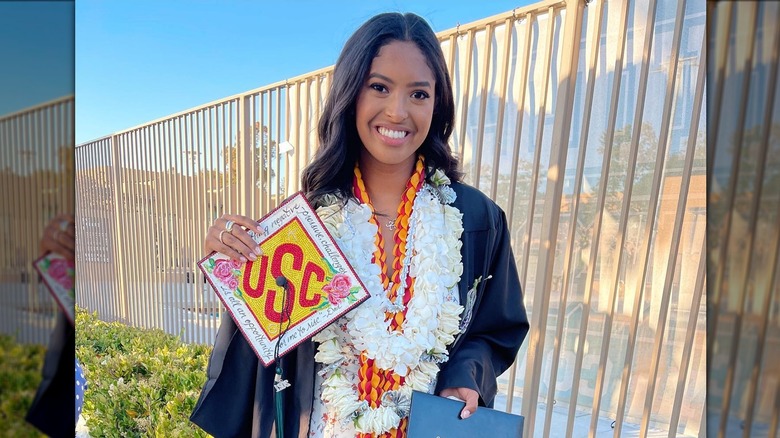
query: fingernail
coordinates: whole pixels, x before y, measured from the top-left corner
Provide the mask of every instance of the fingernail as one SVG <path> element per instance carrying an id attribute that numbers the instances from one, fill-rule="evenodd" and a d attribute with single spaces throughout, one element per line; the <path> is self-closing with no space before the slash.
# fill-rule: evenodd
<path id="1" fill-rule="evenodd" d="M 245 263 L 246 261 L 247 263 L 247 259 L 243 256 L 242 257 L 241 255 L 240 260 Z"/>
<path id="2" fill-rule="evenodd" d="M 249 259 L 254 261 L 255 259 L 256 261 L 257 257 L 254 253 L 250 253 L 249 258 Z"/>
<path id="3" fill-rule="evenodd" d="M 262 232 L 262 230 L 260 226 L 257 226 L 257 230 L 258 232 Z"/>
<path id="4" fill-rule="evenodd" d="M 257 247 L 255 247 L 254 251 L 257 256 L 259 256 L 263 254 L 261 249 L 258 245 Z"/>
<path id="5" fill-rule="evenodd" d="M 469 417 L 470 415 L 470 411 L 468 410 L 463 410 L 461 416 L 462 419 L 465 419 Z"/>

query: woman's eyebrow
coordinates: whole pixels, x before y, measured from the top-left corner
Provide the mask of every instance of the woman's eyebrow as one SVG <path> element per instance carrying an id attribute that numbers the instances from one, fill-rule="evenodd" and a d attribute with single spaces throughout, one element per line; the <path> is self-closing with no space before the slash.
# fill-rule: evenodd
<path id="1" fill-rule="evenodd" d="M 379 73 L 372 73 L 367 77 L 372 78 L 377 78 L 387 82 L 392 85 L 396 83 L 389 78 Z M 426 87 L 431 88 L 431 84 L 427 81 L 418 81 L 412 82 L 407 84 L 408 87 Z"/>

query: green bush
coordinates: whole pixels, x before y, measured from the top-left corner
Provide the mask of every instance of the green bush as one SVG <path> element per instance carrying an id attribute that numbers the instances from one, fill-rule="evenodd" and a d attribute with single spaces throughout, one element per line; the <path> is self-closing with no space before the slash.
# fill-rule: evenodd
<path id="1" fill-rule="evenodd" d="M 148 330 L 129 327 L 119 323 L 107 323 L 98 319 L 96 312 L 91 314 L 81 309 L 76 310 L 76 355 L 84 369 L 87 386 L 82 414 L 86 421 L 91 436 L 110 437 L 207 437 L 205 433 L 189 421 L 189 416 L 196 402 L 206 378 L 206 369 L 211 347 L 184 343 L 177 337 L 167 334 L 160 330 Z"/>
<path id="2" fill-rule="evenodd" d="M 41 345 L 18 344 L 13 338 L 5 335 L 0 335 L 0 424 L 4 436 L 23 437 L 39 437 L 44 436 L 24 420 L 42 377 L 41 372 L 45 350 L 45 346 Z"/>

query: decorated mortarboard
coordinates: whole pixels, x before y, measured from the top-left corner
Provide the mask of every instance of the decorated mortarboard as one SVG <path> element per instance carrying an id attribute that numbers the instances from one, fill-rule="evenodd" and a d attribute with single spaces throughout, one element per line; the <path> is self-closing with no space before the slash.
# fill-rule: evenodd
<path id="1" fill-rule="evenodd" d="M 53 253 L 49 253 L 33 261 L 33 266 L 42 278 L 46 287 L 64 313 L 71 324 L 75 325 L 74 311 L 75 293 L 75 265 L 73 261 L 69 260 L 58 254 Z"/>
<path id="2" fill-rule="evenodd" d="M 255 261 L 238 262 L 221 253 L 213 252 L 198 262 L 198 266 L 263 364 L 267 366 L 317 333 L 368 298 L 369 293 L 328 232 L 318 216 L 302 194 L 298 192 L 285 200 L 274 210 L 256 222 L 261 232 L 248 231 L 262 251 Z"/>

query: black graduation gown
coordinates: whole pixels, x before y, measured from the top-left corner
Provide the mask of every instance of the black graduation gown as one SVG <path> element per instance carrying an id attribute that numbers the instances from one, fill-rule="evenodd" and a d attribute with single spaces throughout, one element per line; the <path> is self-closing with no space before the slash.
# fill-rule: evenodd
<path id="1" fill-rule="evenodd" d="M 491 200 L 478 190 L 463 184 L 453 183 L 457 198 L 453 205 L 463 213 L 462 257 L 463 271 L 459 285 L 461 305 L 466 305 L 468 291 L 479 276 L 493 278 L 479 282 L 471 320 L 464 333 L 450 347 L 450 360 L 441 366 L 437 379 L 436 394 L 445 388 L 464 387 L 476 390 L 480 395 L 479 405 L 492 407 L 497 390 L 496 378 L 511 365 L 529 329 L 528 321 L 504 212 Z M 190 420 L 215 437 L 275 437 L 273 385 L 274 367 L 264 368 L 228 314 L 224 314 L 207 370 L 208 377 Z M 281 359 L 284 375 L 293 386 L 284 391 L 284 427 L 286 437 L 308 437 L 313 398 L 316 348 L 312 341 L 307 341 Z"/>
<path id="2" fill-rule="evenodd" d="M 74 328 L 60 310 L 57 316 L 55 327 L 51 334 L 49 343 L 45 355 L 42 370 L 42 380 L 38 388 L 34 399 L 25 419 L 42 432 L 53 438 L 74 436 L 76 427 L 75 412 L 75 333 Z"/>

